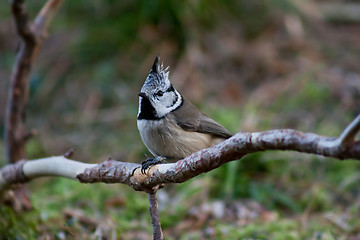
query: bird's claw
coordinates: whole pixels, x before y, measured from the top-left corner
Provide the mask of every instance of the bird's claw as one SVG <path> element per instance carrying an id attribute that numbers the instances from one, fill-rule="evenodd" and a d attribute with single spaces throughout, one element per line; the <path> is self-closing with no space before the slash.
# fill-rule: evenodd
<path id="1" fill-rule="evenodd" d="M 145 175 L 146 174 L 146 170 L 150 167 L 154 165 L 156 165 L 162 163 L 163 163 L 166 158 L 161 156 L 159 156 L 152 158 L 148 158 L 141 163 L 141 173 Z"/>

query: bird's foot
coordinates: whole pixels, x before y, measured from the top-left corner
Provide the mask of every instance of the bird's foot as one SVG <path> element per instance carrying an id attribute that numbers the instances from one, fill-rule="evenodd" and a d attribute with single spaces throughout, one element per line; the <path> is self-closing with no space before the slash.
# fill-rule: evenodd
<path id="1" fill-rule="evenodd" d="M 167 157 L 160 156 L 159 156 L 152 158 L 148 158 L 141 163 L 142 167 L 141 165 L 141 173 L 144 174 L 145 174 L 146 170 L 150 167 L 154 165 L 161 164 L 159 163 L 164 163 L 166 158 Z"/>

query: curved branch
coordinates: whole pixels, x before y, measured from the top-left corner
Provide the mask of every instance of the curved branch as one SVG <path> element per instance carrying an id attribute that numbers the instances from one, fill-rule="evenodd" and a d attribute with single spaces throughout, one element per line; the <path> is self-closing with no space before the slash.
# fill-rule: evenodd
<path id="1" fill-rule="evenodd" d="M 0 192 L 12 184 L 20 183 L 24 183 L 29 181 L 35 178 L 49 176 L 57 176 L 77 180 L 76 176 L 84 172 L 87 168 L 91 168 L 97 166 L 97 164 L 89 164 L 67 159 L 66 157 L 62 156 L 56 156 L 28 161 L 23 160 L 19 161 L 14 164 L 7 165 L 0 170 Z"/>
<path id="2" fill-rule="evenodd" d="M 11 5 L 13 16 L 18 34 L 21 38 L 20 44 L 10 81 L 10 85 L 5 117 L 5 135 L 6 155 L 8 163 L 12 163 L 25 158 L 25 146 L 27 138 L 29 135 L 25 128 L 25 116 L 27 101 L 28 99 L 30 74 L 33 63 L 46 36 L 46 33 L 49 23 L 57 11 L 63 0 L 48 0 L 35 19 L 34 23 L 30 23 L 26 10 L 24 0 L 12 0 Z"/>
<path id="3" fill-rule="evenodd" d="M 360 130 L 360 113 L 344 130 L 341 134 L 339 138 L 340 142 L 340 144 L 344 144 L 351 143 L 353 140 L 354 142 L 355 137 Z"/>
<path id="4" fill-rule="evenodd" d="M 323 137 L 312 133 L 304 133 L 289 129 L 252 133 L 239 133 L 225 141 L 213 147 L 199 151 L 175 163 L 167 164 L 162 164 L 154 166 L 148 171 L 146 175 L 141 174 L 138 164 L 123 163 L 109 160 L 90 169 L 86 169 L 84 173 L 78 175 L 77 178 L 82 182 L 102 182 L 113 183 L 118 182 L 126 184 L 140 191 L 148 191 L 160 184 L 169 183 L 180 183 L 188 180 L 198 175 L 212 170 L 228 162 L 240 159 L 247 154 L 257 152 L 268 150 L 291 150 L 306 153 L 314 154 L 341 159 L 355 159 L 360 160 L 360 142 L 354 142 L 350 144 L 344 145 L 336 138 Z M 112 178 L 108 178 L 111 173 L 115 173 Z"/>
<path id="5" fill-rule="evenodd" d="M 5 146 L 6 158 L 8 163 L 14 163 L 26 157 L 25 145 L 32 132 L 27 131 L 25 127 L 25 119 L 26 107 L 28 100 L 30 75 L 32 66 L 46 36 L 48 24 L 61 4 L 63 0 L 48 0 L 38 15 L 33 23 L 29 19 L 26 9 L 24 0 L 10 0 L 12 13 L 17 32 L 21 40 L 10 80 L 5 117 Z M 30 209 L 31 205 L 27 195 L 26 186 L 22 186 L 15 190 L 19 201 L 24 207 L 24 209 Z"/>
<path id="6" fill-rule="evenodd" d="M 213 147 L 199 151 L 185 158 L 174 163 L 156 165 L 150 168 L 145 175 L 141 173 L 140 164 L 133 163 L 121 162 L 109 159 L 99 164 L 87 164 L 69 160 L 62 156 L 41 159 L 33 161 L 28 161 L 20 165 L 16 165 L 25 176 L 17 179 L 11 178 L 6 178 L 6 173 L 8 166 L 0 170 L 0 189 L 11 184 L 24 181 L 41 176 L 61 176 L 79 180 L 80 182 L 87 183 L 101 182 L 108 183 L 122 183 L 131 186 L 133 189 L 150 193 L 157 189 L 158 185 L 169 183 L 180 183 L 188 180 L 198 175 L 212 170 L 228 162 L 240 159 L 247 154 L 257 152 L 268 150 L 291 150 L 305 153 L 314 154 L 341 159 L 355 159 L 360 160 L 360 141 L 345 142 L 341 141 L 344 133 L 338 138 L 321 136 L 311 133 L 305 133 L 289 129 L 282 129 L 263 132 L 251 133 L 246 133 L 240 132 L 227 140 Z M 358 117 L 345 129 L 359 129 L 360 122 Z M 351 130 L 351 135 L 355 135 L 356 130 Z"/>
<path id="7" fill-rule="evenodd" d="M 25 42 L 33 42 L 35 41 L 35 37 L 32 31 L 30 21 L 29 23 L 29 18 L 26 10 L 24 0 L 12 0 L 11 3 L 11 7 L 12 13 L 14 18 L 17 31 L 17 32 Z"/>

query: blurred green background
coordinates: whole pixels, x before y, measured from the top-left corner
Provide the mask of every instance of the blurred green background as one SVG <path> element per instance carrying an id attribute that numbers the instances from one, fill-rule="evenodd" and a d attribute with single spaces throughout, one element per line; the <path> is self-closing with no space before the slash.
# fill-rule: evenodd
<path id="1" fill-rule="evenodd" d="M 137 94 L 150 69 L 155 56 L 159 55 L 166 66 L 170 66 L 170 79 L 178 90 L 208 115 L 215 119 L 231 131 L 261 131 L 279 128 L 289 128 L 335 137 L 360 111 L 360 4 L 355 0 L 277 0 L 237 1 L 223 0 L 145 1 L 88 0 L 84 1 L 66 1 L 52 23 L 48 38 L 42 48 L 31 75 L 30 96 L 26 124 L 28 129 L 35 129 L 40 133 L 27 143 L 28 159 L 63 154 L 70 148 L 76 148 L 74 159 L 86 162 L 101 162 L 110 156 L 115 159 L 140 163 L 148 152 L 141 141 L 136 126 L 138 103 Z M 360 190 L 360 164 L 355 161 L 342 161 L 292 152 L 263 152 L 253 154 L 182 184 L 168 186 L 159 192 L 162 223 L 166 239 L 360 239 Z M 34 210 L 19 214 L 4 206 L 0 207 L 0 239 L 151 239 L 152 229 L 149 219 L 147 195 L 121 185 L 92 184 L 86 185 L 60 178 L 43 178 L 29 183 Z M 2 0 L 0 7 L 0 165 L 6 165 L 3 145 L 4 111 L 11 72 L 19 40 L 15 33 L 9 3 Z M 26 1 L 31 18 L 35 16 L 45 1 Z"/>

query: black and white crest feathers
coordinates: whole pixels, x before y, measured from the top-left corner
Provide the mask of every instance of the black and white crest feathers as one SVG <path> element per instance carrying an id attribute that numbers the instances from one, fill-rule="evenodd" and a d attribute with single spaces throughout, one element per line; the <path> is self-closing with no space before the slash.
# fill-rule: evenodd
<path id="1" fill-rule="evenodd" d="M 155 120 L 160 119 L 164 117 L 169 113 L 180 107 L 182 103 L 182 96 L 176 90 L 172 85 L 169 80 L 169 76 L 168 67 L 163 70 L 163 64 L 159 65 L 159 59 L 160 58 L 156 57 L 152 67 L 149 74 L 144 83 L 139 94 L 139 108 L 138 119 Z"/>
<path id="2" fill-rule="evenodd" d="M 144 83 L 143 88 L 142 86 L 141 92 L 149 92 L 155 89 L 160 88 L 165 89 L 163 88 L 168 88 L 171 84 L 168 78 L 169 76 L 168 67 L 164 69 L 163 68 L 163 64 L 159 65 L 159 57 L 156 57 L 154 61 L 153 65 L 147 78 Z"/>

